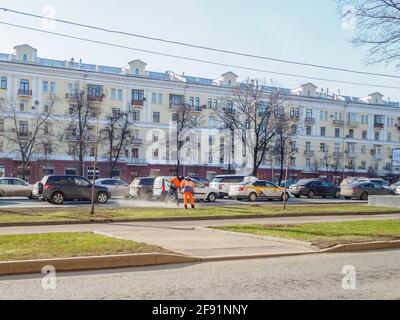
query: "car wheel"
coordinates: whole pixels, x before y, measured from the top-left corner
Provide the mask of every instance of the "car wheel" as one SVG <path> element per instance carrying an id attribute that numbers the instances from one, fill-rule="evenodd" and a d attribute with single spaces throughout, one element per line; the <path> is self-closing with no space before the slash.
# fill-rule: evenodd
<path id="1" fill-rule="evenodd" d="M 99 192 L 98 194 L 97 192 L 97 196 L 96 199 L 97 203 L 101 204 L 105 204 L 107 203 L 109 198 L 107 193 L 103 192 Z"/>
<path id="2" fill-rule="evenodd" d="M 351 200 L 351 197 L 345 197 L 346 200 Z"/>
<path id="3" fill-rule="evenodd" d="M 335 191 L 334 197 L 335 199 L 339 199 L 341 196 L 341 194 L 338 190 L 336 193 Z"/>
<path id="4" fill-rule="evenodd" d="M 51 203 L 56 204 L 54 205 L 59 205 L 63 204 L 64 200 L 65 200 L 64 195 L 64 194 L 60 192 L 57 192 L 53 193 L 53 194 L 51 198 Z"/>
<path id="5" fill-rule="evenodd" d="M 152 192 L 147 192 L 145 195 L 145 200 L 149 201 L 152 200 Z"/>
<path id="6" fill-rule="evenodd" d="M 281 197 L 281 198 L 282 203 L 284 201 L 288 201 L 290 197 L 288 193 L 284 193 L 286 194 L 282 194 Z"/>
<path id="7" fill-rule="evenodd" d="M 295 195 L 295 198 L 299 199 L 301 196 L 302 195 Z"/>
<path id="8" fill-rule="evenodd" d="M 256 202 L 258 197 L 256 193 L 251 193 L 248 198 L 250 202 Z"/>
<path id="9" fill-rule="evenodd" d="M 215 202 L 217 197 L 216 194 L 212 193 L 210 193 L 207 200 L 209 201 L 207 202 L 213 202 L 211 203 Z"/>
<path id="10" fill-rule="evenodd" d="M 308 196 L 308 198 L 312 199 L 315 198 L 315 194 L 314 191 L 309 191 Z"/>
<path id="11" fill-rule="evenodd" d="M 369 196 L 367 192 L 363 192 L 361 195 L 360 199 L 365 201 L 366 199 L 367 201 Z"/>

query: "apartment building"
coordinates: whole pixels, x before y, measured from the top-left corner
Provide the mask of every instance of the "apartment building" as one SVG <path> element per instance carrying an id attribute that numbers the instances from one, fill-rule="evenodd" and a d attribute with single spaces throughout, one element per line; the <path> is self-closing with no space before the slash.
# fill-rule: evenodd
<path id="1" fill-rule="evenodd" d="M 233 168 L 240 172 L 248 170 L 243 162 L 233 163 L 226 145 L 211 138 L 211 132 L 218 131 L 218 122 L 215 112 L 221 99 L 228 99 L 239 84 L 238 76 L 232 72 L 228 72 L 215 79 L 209 79 L 177 74 L 171 71 L 161 72 L 149 71 L 145 62 L 135 59 L 122 68 L 88 64 L 72 59 L 63 61 L 40 58 L 35 48 L 25 44 L 15 47 L 13 54 L 0 54 L 0 103 L 3 107 L 0 112 L 0 132 L 7 130 L 10 119 L 5 116 L 4 106 L 12 103 L 15 107 L 18 122 L 19 132 L 29 134 L 30 124 L 34 119 L 34 115 L 47 109 L 52 103 L 49 97 L 56 97 L 51 117 L 43 128 L 49 133 L 50 141 L 40 148 L 34 150 L 29 169 L 29 181 L 34 182 L 46 174 L 76 174 L 76 159 L 69 150 L 73 142 L 66 138 L 60 141 L 58 131 L 65 132 L 69 124 L 68 114 L 74 99 L 74 92 L 79 89 L 87 91 L 101 109 L 101 125 L 105 124 L 106 116 L 119 111 L 128 112 L 134 125 L 134 136 L 129 147 L 124 149 L 120 160 L 113 174 L 129 182 L 134 176 L 160 175 L 174 174 L 175 164 L 163 139 L 182 103 L 188 103 L 205 121 L 199 129 L 203 138 L 186 151 L 182 165 L 186 175 L 201 175 L 209 178 Z M 298 119 L 301 124 L 292 146 L 295 152 L 290 162 L 290 174 L 292 178 L 315 177 L 325 177 L 338 181 L 345 176 L 383 176 L 400 174 L 400 168 L 391 167 L 392 150 L 400 148 L 400 104 L 386 101 L 381 93 L 375 92 L 363 98 L 331 94 L 320 90 L 312 83 L 306 83 L 295 89 L 279 88 L 279 92 L 287 98 L 287 113 Z M 0 137 L 0 176 L 21 176 L 21 154 L 16 147 Z M 94 151 L 89 148 L 85 157 L 85 174 L 86 178 L 105 177 L 109 174 L 106 161 L 102 157 L 104 146 L 100 143 L 100 163 L 95 171 L 93 167 Z M 267 156 L 259 172 L 260 177 L 273 179 L 280 167 L 276 159 Z M 203 140 L 208 140 L 205 147 Z"/>

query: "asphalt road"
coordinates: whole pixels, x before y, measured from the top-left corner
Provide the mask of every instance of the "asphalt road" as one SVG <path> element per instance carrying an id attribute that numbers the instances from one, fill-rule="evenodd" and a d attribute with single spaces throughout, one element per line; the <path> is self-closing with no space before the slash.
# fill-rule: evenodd
<path id="1" fill-rule="evenodd" d="M 54 208 L 55 206 L 40 200 L 32 200 L 25 198 L 0 198 L 0 208 L 36 208 L 40 207 L 45 208 Z M 111 207 L 163 207 L 165 206 L 163 202 L 155 201 L 147 201 L 132 199 L 115 198 L 110 200 L 107 205 Z M 325 204 L 348 203 L 352 204 L 357 203 L 367 203 L 355 200 L 335 199 L 329 198 L 325 199 L 319 198 L 314 199 L 300 198 L 301 199 L 292 198 L 288 201 L 289 205 L 296 204 Z M 218 200 L 214 203 L 203 202 L 202 205 L 209 206 L 238 205 L 251 205 L 251 203 L 227 199 Z M 74 201 L 76 202 L 66 202 L 62 207 L 90 206 L 89 202 Z M 256 203 L 275 205 L 281 203 L 278 201 L 274 201 L 270 202 L 266 201 L 261 201 Z"/>
<path id="2" fill-rule="evenodd" d="M 33 275 L 13 277 L 0 277 L 0 299 L 149 299 L 183 300 L 188 299 L 275 299 L 400 299 L 400 250 L 389 251 L 342 254 L 325 254 L 306 256 L 197 264 L 188 264 L 158 267 L 125 269 L 108 271 L 75 273 L 59 273 L 56 278 L 56 290 L 42 290 L 42 277 Z M 349 265 L 354 266 L 356 273 L 355 290 L 344 290 L 342 286 L 343 277 L 342 268 Z"/>

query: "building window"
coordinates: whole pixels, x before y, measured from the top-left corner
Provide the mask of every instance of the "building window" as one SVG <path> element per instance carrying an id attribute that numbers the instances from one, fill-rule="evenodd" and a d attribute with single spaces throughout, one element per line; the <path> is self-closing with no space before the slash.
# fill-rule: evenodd
<path id="1" fill-rule="evenodd" d="M 361 149 L 361 154 L 365 155 L 366 153 L 366 146 L 362 146 Z"/>
<path id="2" fill-rule="evenodd" d="M 159 93 L 158 96 L 158 104 L 161 105 L 163 104 L 163 93 Z"/>
<path id="3" fill-rule="evenodd" d="M 29 129 L 29 125 L 28 121 L 20 121 L 19 124 L 19 132 L 20 136 L 26 137 L 27 135 L 28 137 Z"/>
<path id="4" fill-rule="evenodd" d="M 201 98 L 197 97 L 195 99 L 195 108 L 199 109 L 200 107 L 200 99 Z"/>
<path id="5" fill-rule="evenodd" d="M 213 108 L 217 108 L 218 106 L 218 101 L 219 100 L 215 99 L 213 101 Z"/>
<path id="6" fill-rule="evenodd" d="M 290 165 L 291 167 L 295 167 L 296 165 L 296 158 L 295 157 L 291 157 L 290 160 Z"/>
<path id="7" fill-rule="evenodd" d="M 140 121 L 140 111 L 138 110 L 133 110 L 132 109 L 131 114 L 132 121 Z"/>
<path id="8" fill-rule="evenodd" d="M 157 104 L 157 93 L 152 93 L 152 100 L 151 101 L 153 105 Z"/>
<path id="9" fill-rule="evenodd" d="M 56 92 L 56 84 L 55 82 L 51 82 L 50 85 L 50 92 L 51 94 L 55 94 Z"/>
<path id="10" fill-rule="evenodd" d="M 362 138 L 363 140 L 367 140 L 368 139 L 367 132 L 368 131 L 363 131 L 362 134 Z"/>
<path id="11" fill-rule="evenodd" d="M 4 165 L 0 165 L 0 177 L 4 177 L 6 175 L 5 166 Z"/>
<path id="12" fill-rule="evenodd" d="M 340 138 L 341 132 L 340 133 L 340 128 L 335 128 L 335 136 L 336 138 Z"/>
<path id="13" fill-rule="evenodd" d="M 326 150 L 326 144 L 325 143 L 321 143 L 320 146 L 320 150 L 321 152 L 325 152 Z"/>
<path id="14" fill-rule="evenodd" d="M 192 109 L 194 106 L 194 97 L 190 97 L 189 100 L 189 105 Z"/>
<path id="15" fill-rule="evenodd" d="M 0 119 L 0 132 L 4 132 L 5 130 L 4 123 L 4 119 Z"/>
<path id="16" fill-rule="evenodd" d="M 20 92 L 23 94 L 28 94 L 29 92 L 29 80 L 20 80 Z"/>
<path id="17" fill-rule="evenodd" d="M 132 159 L 139 159 L 140 149 L 138 148 L 132 148 Z"/>
<path id="18" fill-rule="evenodd" d="M 387 135 L 387 141 L 390 142 L 392 141 L 392 135 L 393 134 L 389 133 Z"/>
<path id="19" fill-rule="evenodd" d="M 160 123 L 160 112 L 153 112 L 153 123 Z"/>
<path id="20" fill-rule="evenodd" d="M 114 118 L 118 117 L 121 113 L 121 112 L 120 108 L 113 108 L 112 111 L 112 115 Z"/>
<path id="21" fill-rule="evenodd" d="M 325 121 L 329 120 L 328 119 L 328 112 L 326 111 L 320 111 L 320 120 Z"/>
<path id="22" fill-rule="evenodd" d="M 210 110 L 212 107 L 212 99 L 208 99 L 207 104 L 207 106 Z"/>
<path id="23" fill-rule="evenodd" d="M 305 146 L 305 150 L 307 151 L 311 151 L 311 142 L 306 142 Z"/>
<path id="24" fill-rule="evenodd" d="M 353 129 L 349 129 L 349 138 L 353 139 L 354 137 L 354 130 Z"/>
<path id="25" fill-rule="evenodd" d="M 313 110 L 311 109 L 307 109 L 306 112 L 306 119 L 312 119 L 313 117 Z"/>
<path id="26" fill-rule="evenodd" d="M 116 89 L 112 89 L 111 92 L 111 99 L 113 100 L 117 100 L 117 96 Z"/>
<path id="27" fill-rule="evenodd" d="M 306 129 L 306 135 L 311 136 L 312 134 L 312 127 L 311 126 L 307 126 Z"/>
<path id="28" fill-rule="evenodd" d="M 362 170 L 366 170 L 366 165 L 367 167 L 366 162 L 367 161 L 363 161 L 362 160 L 360 169 Z"/>
<path id="29" fill-rule="evenodd" d="M 6 90 L 7 88 L 7 78 L 5 77 L 1 77 L 0 89 Z"/>
<path id="30" fill-rule="evenodd" d="M 153 159 L 158 159 L 159 157 L 159 151 L 160 150 L 156 149 L 154 150 L 153 151 Z"/>
<path id="31" fill-rule="evenodd" d="M 144 91 L 142 90 L 132 90 L 132 100 L 135 101 L 144 101 Z"/>
<path id="32" fill-rule="evenodd" d="M 380 139 L 380 132 L 378 131 L 376 131 L 374 135 L 374 137 L 375 141 L 379 141 Z"/>
<path id="33" fill-rule="evenodd" d="M 293 135 L 297 135 L 297 125 L 292 125 L 291 128 L 291 134 Z"/>
<path id="34" fill-rule="evenodd" d="M 323 137 L 327 136 L 326 135 L 326 128 L 325 127 L 321 127 L 320 135 Z"/>
<path id="35" fill-rule="evenodd" d="M 215 128 L 215 117 L 211 116 L 210 116 L 208 120 L 208 127 L 211 128 Z"/>

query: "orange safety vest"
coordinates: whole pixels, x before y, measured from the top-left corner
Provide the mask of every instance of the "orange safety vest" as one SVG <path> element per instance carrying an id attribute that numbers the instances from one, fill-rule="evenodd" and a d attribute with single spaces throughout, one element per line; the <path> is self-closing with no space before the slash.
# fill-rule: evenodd
<path id="1" fill-rule="evenodd" d="M 192 181 L 184 180 L 181 185 L 181 187 L 185 193 L 194 193 L 195 186 L 193 182 Z"/>
<path id="2" fill-rule="evenodd" d="M 171 182 L 175 187 L 179 189 L 181 187 L 181 183 L 177 177 L 173 177 L 171 180 Z"/>

